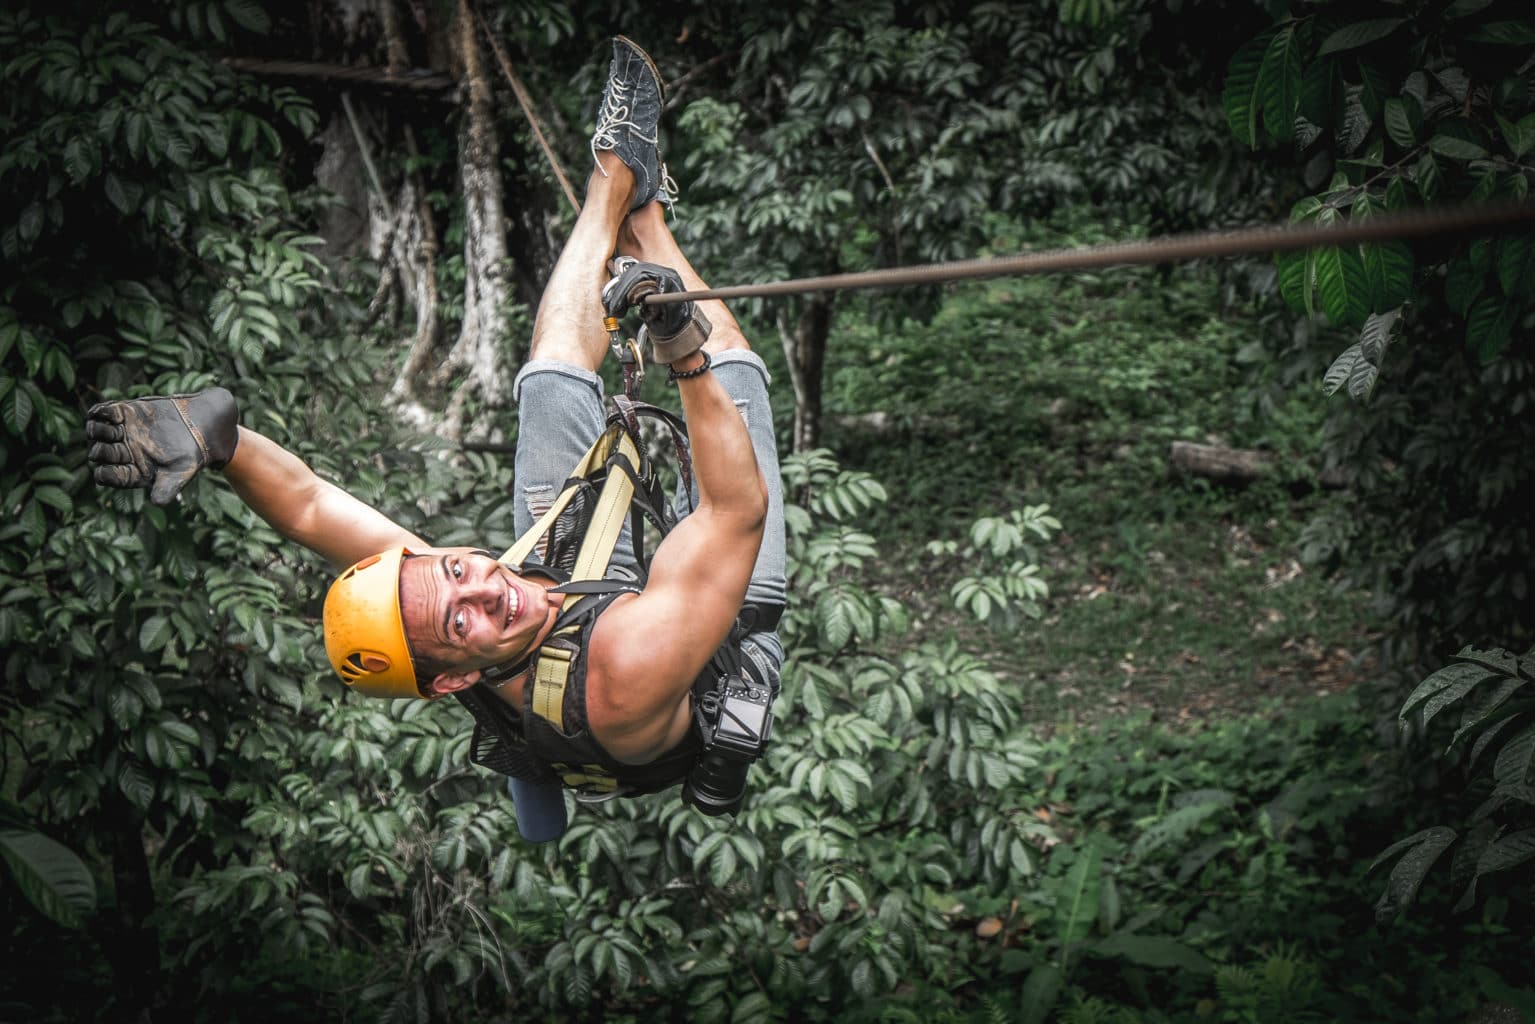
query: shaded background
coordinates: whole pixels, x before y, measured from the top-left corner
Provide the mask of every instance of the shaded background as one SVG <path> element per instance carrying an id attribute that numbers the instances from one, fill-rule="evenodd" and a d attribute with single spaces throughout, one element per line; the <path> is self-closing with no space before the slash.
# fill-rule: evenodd
<path id="1" fill-rule="evenodd" d="M 166 510 L 89 483 L 82 412 L 99 399 L 229 386 L 246 423 L 297 452 L 321 473 L 437 543 L 509 544 L 510 390 L 539 294 L 573 215 L 503 71 L 504 55 L 578 192 L 613 32 L 647 46 L 669 84 L 663 154 L 683 192 L 673 228 L 710 281 L 733 284 L 1283 220 L 1330 222 L 1455 201 L 1525 200 L 1535 165 L 1535 21 L 1513 0 L 1297 4 L 1204 0 L 679 5 L 639 13 L 619 4 L 176 1 L 133 5 L 34 4 L 0 15 L 0 428 L 3 823 L 4 1012 L 44 1020 L 784 1019 L 1119 1021 L 1485 1020 L 1535 1012 L 1522 971 L 1535 841 L 1529 599 L 1535 241 L 1529 232 L 1321 249 L 1288 257 L 741 303 L 744 323 L 774 370 L 790 515 L 794 602 L 775 742 L 734 822 L 701 818 L 670 794 L 579 811 L 557 848 L 522 844 L 498 781 L 467 765 L 468 728 L 455 708 L 352 698 L 324 667 L 317 621 L 326 568 L 255 520 L 213 473 Z M 1238 480 L 1175 460 L 1175 443 L 1203 445 L 1247 468 Z"/>

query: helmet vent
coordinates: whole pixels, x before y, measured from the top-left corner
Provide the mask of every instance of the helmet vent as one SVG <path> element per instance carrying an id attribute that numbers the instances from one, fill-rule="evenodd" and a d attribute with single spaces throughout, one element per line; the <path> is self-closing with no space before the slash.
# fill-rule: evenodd
<path id="1" fill-rule="evenodd" d="M 352 682 L 366 675 L 388 671 L 392 663 L 388 657 L 377 652 L 367 651 L 354 651 L 345 658 L 338 667 L 338 670 L 348 682 Z"/>

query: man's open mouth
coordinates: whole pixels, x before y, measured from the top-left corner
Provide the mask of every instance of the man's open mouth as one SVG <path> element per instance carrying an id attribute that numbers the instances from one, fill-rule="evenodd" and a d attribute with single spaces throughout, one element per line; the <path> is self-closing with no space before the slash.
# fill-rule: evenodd
<path id="1" fill-rule="evenodd" d="M 504 626 L 509 629 L 517 617 L 520 607 L 520 594 L 509 582 L 507 588 L 507 613 Z"/>

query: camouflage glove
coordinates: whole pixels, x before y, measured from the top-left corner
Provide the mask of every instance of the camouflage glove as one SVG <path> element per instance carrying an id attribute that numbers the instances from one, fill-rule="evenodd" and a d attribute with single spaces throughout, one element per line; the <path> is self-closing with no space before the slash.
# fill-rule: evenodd
<path id="1" fill-rule="evenodd" d="M 609 316 L 619 317 L 632 306 L 639 304 L 643 323 L 642 340 L 648 336 L 655 362 L 674 363 L 697 351 L 704 345 L 711 331 L 711 324 L 692 301 L 652 305 L 640 303 L 644 297 L 653 293 L 678 293 L 686 290 L 677 271 L 654 264 L 641 262 L 625 256 L 610 261 L 610 270 L 615 274 L 602 291 L 603 306 Z"/>
<path id="2" fill-rule="evenodd" d="M 150 500 L 159 506 L 168 504 L 203 467 L 221 468 L 233 457 L 238 438 L 238 411 L 232 394 L 218 386 L 193 394 L 98 403 L 87 412 L 86 435 L 92 443 L 88 455 L 97 484 L 119 488 L 150 488 Z"/>

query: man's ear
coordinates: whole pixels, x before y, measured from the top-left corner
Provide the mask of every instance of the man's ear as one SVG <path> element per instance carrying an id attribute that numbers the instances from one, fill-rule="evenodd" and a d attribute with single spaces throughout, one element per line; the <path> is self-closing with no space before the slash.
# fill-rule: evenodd
<path id="1" fill-rule="evenodd" d="M 465 689 L 477 683 L 482 675 L 479 670 L 474 670 L 467 672 L 450 673 L 446 672 L 438 674 L 428 686 L 428 690 L 434 697 L 442 696 Z"/>

